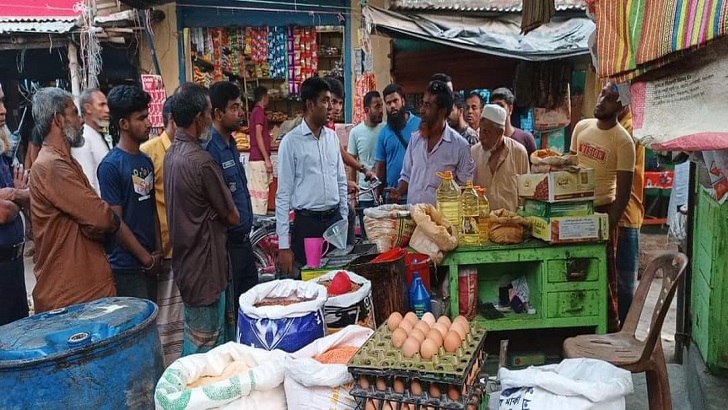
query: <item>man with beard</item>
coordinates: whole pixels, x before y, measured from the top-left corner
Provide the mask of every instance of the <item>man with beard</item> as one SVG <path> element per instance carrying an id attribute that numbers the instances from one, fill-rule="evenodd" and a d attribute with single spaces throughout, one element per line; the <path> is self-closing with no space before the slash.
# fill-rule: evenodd
<path id="1" fill-rule="evenodd" d="M 458 94 L 454 94 L 454 101 L 452 110 L 448 118 L 448 124 L 470 143 L 471 147 L 479 142 L 479 135 L 475 130 L 468 125 L 464 118 L 464 113 L 466 109 L 466 104 L 463 98 Z"/>
<path id="2" fill-rule="evenodd" d="M 374 158 L 377 177 L 389 188 L 396 188 L 399 184 L 399 180 L 403 161 L 412 133 L 416 131 L 420 125 L 421 119 L 406 110 L 406 103 L 403 89 L 398 84 L 389 84 L 382 93 L 387 113 L 387 123 L 380 133 Z M 386 186 L 382 186 L 378 191 L 380 195 Z"/>
<path id="3" fill-rule="evenodd" d="M 618 283 L 615 250 L 618 224 L 623 215 L 630 198 L 635 164 L 635 145 L 629 134 L 618 122 L 618 117 L 624 107 L 619 101 L 619 92 L 615 83 L 608 82 L 602 90 L 594 110 L 594 118 L 582 120 L 575 126 L 571 143 L 571 152 L 578 155 L 579 166 L 595 169 L 595 210 L 609 214 L 610 239 L 607 247 L 608 265 L 608 331 L 613 332 L 619 330 L 618 309 Z"/>
<path id="4" fill-rule="evenodd" d="M 24 238 L 24 226 L 21 214 L 22 209 L 29 205 L 29 193 L 27 188 L 28 176 L 27 172 L 20 167 L 12 167 L 12 157 L 5 155 L 10 148 L 9 137 L 10 133 L 6 123 L 6 111 L 3 91 L 0 86 L 0 273 L 0 326 L 28 316 L 29 312 L 25 282 L 23 254 Z"/>
<path id="5" fill-rule="evenodd" d="M 479 133 L 479 125 L 484 104 L 483 99 L 478 92 L 474 91 L 467 95 L 466 101 L 466 105 L 465 118 L 469 126 L 477 132 Z"/>
<path id="6" fill-rule="evenodd" d="M 321 238 L 326 229 L 334 223 L 348 217 L 347 181 L 342 158 L 340 154 L 340 143 L 335 133 L 326 127 L 331 104 L 331 88 L 326 80 L 313 76 L 302 83 L 301 97 L 305 110 L 303 122 L 286 135 L 279 148 L 278 174 L 278 186 L 276 198 L 276 229 L 279 239 L 279 264 L 282 271 L 289 275 L 294 274 L 294 259 L 297 265 L 305 265 L 304 237 Z M 290 233 L 289 213 L 291 209 L 295 211 L 295 223 Z"/>
<path id="7" fill-rule="evenodd" d="M 158 219 L 155 212 L 154 166 L 150 158 L 140 151 L 140 145 L 149 139 L 151 124 L 148 117 L 148 106 L 151 98 L 146 92 L 137 87 L 122 85 L 114 87 L 109 93 L 108 104 L 112 120 L 120 133 L 119 144 L 102 160 L 97 172 L 101 196 L 132 231 L 135 239 L 146 251 L 153 254 L 154 260 L 151 265 L 144 265 L 119 244 L 115 244 L 108 253 L 118 296 L 139 298 L 156 301 L 157 275 L 161 262 L 161 240 Z"/>
<path id="8" fill-rule="evenodd" d="M 249 236 L 253 221 L 253 211 L 246 173 L 240 161 L 240 157 L 233 135 L 240 127 L 244 112 L 243 112 L 240 89 L 234 83 L 227 81 L 214 83 L 210 88 L 210 98 L 213 112 L 212 138 L 206 149 L 221 169 L 225 182 L 231 194 L 240 217 L 240 221 L 237 225 L 228 227 L 227 248 L 230 259 L 232 276 L 234 309 L 238 312 L 240 295 L 255 286 L 258 280 L 255 259 Z"/>
<path id="9" fill-rule="evenodd" d="M 497 88 L 491 95 L 490 100 L 492 104 L 495 104 L 505 109 L 507 113 L 506 120 L 505 137 L 513 139 L 520 143 L 525 147 L 529 157 L 537 149 L 534 136 L 530 133 L 513 126 L 511 122 L 515 100 L 514 94 L 507 88 Z"/>
<path id="10" fill-rule="evenodd" d="M 363 100 L 366 117 L 363 121 L 351 130 L 348 145 L 348 152 L 356 159 L 370 169 L 374 167 L 374 155 L 377 144 L 378 137 L 383 127 L 383 106 L 381 96 L 378 91 L 370 91 L 365 95 Z M 374 198 L 372 193 L 357 199 L 362 210 L 359 211 L 360 226 L 362 227 L 362 237 L 366 238 L 363 228 L 363 209 L 374 205 Z M 360 174 L 358 180 L 360 185 L 366 187 L 368 183 L 364 174 Z M 357 170 L 352 170 L 351 181 L 357 181 Z"/>
<path id="11" fill-rule="evenodd" d="M 112 272 L 104 248 L 104 244 L 118 243 L 144 266 L 154 266 L 154 257 L 136 241 L 132 232 L 107 203 L 101 200 L 90 185 L 80 165 L 71 156 L 70 147 L 83 145 L 82 125 L 71 93 L 57 88 L 43 88 L 36 92 L 33 99 L 33 118 L 39 133 L 43 138 L 42 146 L 30 177 L 31 215 L 35 241 L 37 262 L 34 268 L 37 283 L 33 292 L 34 304 L 36 313 L 116 295 Z"/>
<path id="12" fill-rule="evenodd" d="M 451 171 L 457 183 L 462 184 L 473 179 L 475 164 L 471 155 L 469 143 L 453 129 L 448 126 L 446 120 L 449 115 L 453 105 L 453 96 L 446 83 L 439 81 L 432 81 L 428 86 L 423 98 L 422 111 L 422 121 L 418 131 L 413 134 L 405 155 L 398 187 L 394 188 L 388 188 L 390 200 L 396 202 L 406 194 L 408 204 L 428 203 L 436 206 L 436 190 L 442 180 L 435 173 L 440 172 Z"/>
<path id="13" fill-rule="evenodd" d="M 97 170 L 99 165 L 111 148 L 110 144 L 101 133 L 101 128 L 109 128 L 109 110 L 107 98 L 99 89 L 92 88 L 84 90 L 81 95 L 79 103 L 84 121 L 83 134 L 85 143 L 79 147 L 72 147 L 71 154 L 79 163 L 94 190 L 99 194 L 100 192 L 99 183 L 97 177 Z"/>
<path id="14" fill-rule="evenodd" d="M 498 105 L 488 104 L 483 107 L 480 124 L 480 142 L 471 148 L 471 152 L 476 165 L 474 176 L 474 184 L 484 188 L 492 210 L 504 209 L 516 212 L 518 205 L 517 176 L 529 173 L 529 162 L 528 155 L 524 147 L 514 139 L 503 137 L 507 120 L 507 111 Z"/>
<path id="15" fill-rule="evenodd" d="M 201 144 L 210 142 L 211 111 L 211 103 L 207 90 L 196 84 L 185 83 L 178 88 L 172 103 L 172 115 L 177 127 L 174 141 L 165 155 L 164 164 L 164 188 L 167 217 L 172 248 L 172 268 L 184 305 L 184 338 L 182 356 L 197 353 L 203 353 L 234 338 L 234 318 L 232 292 L 229 282 L 229 261 L 226 247 L 228 227 L 239 225 L 241 219 L 219 166 Z"/>

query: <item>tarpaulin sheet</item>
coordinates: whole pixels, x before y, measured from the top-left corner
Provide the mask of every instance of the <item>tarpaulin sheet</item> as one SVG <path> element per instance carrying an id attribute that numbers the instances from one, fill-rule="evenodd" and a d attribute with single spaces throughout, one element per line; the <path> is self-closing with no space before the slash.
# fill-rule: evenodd
<path id="1" fill-rule="evenodd" d="M 614 78 L 620 82 L 634 78 L 652 69 L 661 67 L 679 58 L 685 53 L 714 39 L 725 35 L 728 18 L 728 0 L 689 0 L 667 1 L 631 0 L 594 0 L 597 27 L 598 75 L 603 78 Z"/>
<path id="2" fill-rule="evenodd" d="M 588 39 L 595 29 L 595 24 L 587 18 L 554 18 L 548 23 L 525 35 L 520 34 L 520 16 L 477 17 L 420 13 L 399 13 L 370 6 L 366 6 L 363 11 L 368 23 L 374 25 L 378 31 L 391 36 L 401 36 L 414 38 L 482 53 L 530 61 L 542 61 L 565 58 L 589 54 Z"/>

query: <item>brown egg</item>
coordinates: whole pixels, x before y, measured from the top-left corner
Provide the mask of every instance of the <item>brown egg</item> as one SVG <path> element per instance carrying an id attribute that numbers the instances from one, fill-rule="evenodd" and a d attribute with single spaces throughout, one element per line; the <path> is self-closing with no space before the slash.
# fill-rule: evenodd
<path id="1" fill-rule="evenodd" d="M 450 332 L 454 331 L 455 332 L 460 336 L 461 340 L 464 340 L 466 333 L 462 326 L 463 325 L 459 322 L 454 322 L 450 327 Z"/>
<path id="2" fill-rule="evenodd" d="M 418 321 L 419 320 L 417 316 L 414 312 L 408 312 L 404 317 L 404 319 L 411 323 L 414 326 Z"/>
<path id="3" fill-rule="evenodd" d="M 451 321 L 447 316 L 443 315 L 444 316 L 440 316 L 437 320 L 437 323 L 442 323 L 448 327 L 448 329 L 452 322 Z"/>
<path id="4" fill-rule="evenodd" d="M 415 325 L 414 329 L 420 330 L 423 334 L 427 334 L 428 333 L 430 329 L 430 325 L 426 322 L 424 321 L 420 321 Z"/>
<path id="5" fill-rule="evenodd" d="M 366 403 L 365 409 L 368 410 L 377 410 L 377 401 L 372 399 L 368 399 Z"/>
<path id="6" fill-rule="evenodd" d="M 461 329 L 462 327 L 464 331 L 465 329 L 466 334 L 470 332 L 470 325 L 468 321 L 464 316 L 460 315 L 455 318 L 453 322 L 459 322 L 461 325 Z"/>
<path id="7" fill-rule="evenodd" d="M 460 392 L 457 386 L 451 385 L 450 384 L 448 391 L 448 398 L 453 401 L 458 401 L 460 398 Z"/>
<path id="8" fill-rule="evenodd" d="M 425 333 L 421 331 L 418 329 L 413 329 L 409 334 L 410 339 L 411 338 L 415 338 L 420 343 L 422 343 L 425 339 Z"/>
<path id="9" fill-rule="evenodd" d="M 446 325 L 442 323 L 437 323 L 431 328 L 437 330 L 441 335 L 443 338 L 443 340 L 449 331 L 449 326 Z"/>
<path id="10" fill-rule="evenodd" d="M 418 396 L 422 394 L 422 387 L 420 381 L 417 379 L 413 379 L 410 384 L 410 391 L 413 395 Z"/>
<path id="11" fill-rule="evenodd" d="M 431 359 L 433 355 L 437 353 L 438 347 L 434 341 L 430 339 L 425 339 L 422 343 L 420 347 L 420 354 L 423 359 L 427 360 Z"/>
<path id="12" fill-rule="evenodd" d="M 376 386 L 377 390 L 384 391 L 386 390 L 386 382 L 383 377 L 378 377 L 376 380 Z"/>
<path id="13" fill-rule="evenodd" d="M 393 331 L 399 327 L 400 323 L 403 319 L 403 316 L 398 312 L 393 312 L 389 317 L 387 323 L 388 327 L 390 331 Z"/>
<path id="14" fill-rule="evenodd" d="M 394 404 L 394 408 L 392 404 L 394 402 L 386 401 L 383 403 L 382 410 L 392 410 L 396 409 L 396 403 Z"/>
<path id="15" fill-rule="evenodd" d="M 434 398 L 440 398 L 441 394 L 440 388 L 437 384 L 437 383 L 432 382 L 434 383 L 430 383 L 429 392 L 430 396 Z"/>
<path id="16" fill-rule="evenodd" d="M 406 320 L 402 320 L 399 325 L 399 327 L 404 329 L 408 334 L 412 331 L 414 327 L 410 322 Z"/>
<path id="17" fill-rule="evenodd" d="M 369 389 L 370 385 L 368 378 L 365 376 L 360 376 L 359 381 L 361 388 L 366 390 Z"/>
<path id="18" fill-rule="evenodd" d="M 410 336 L 404 343 L 402 347 L 402 351 L 405 357 L 411 358 L 419 351 L 420 343 L 418 340 Z"/>
<path id="19" fill-rule="evenodd" d="M 434 328 L 430 330 L 426 336 L 426 339 L 432 340 L 437 346 L 438 347 L 442 346 L 444 342 L 444 338 L 440 332 L 440 331 Z"/>
<path id="20" fill-rule="evenodd" d="M 431 328 L 436 322 L 436 320 L 433 314 L 429 312 L 425 312 L 422 317 L 422 321 L 426 322 Z"/>
<path id="21" fill-rule="evenodd" d="M 462 339 L 458 333 L 454 331 L 450 331 L 447 335 L 444 340 L 444 347 L 447 352 L 451 353 L 456 351 L 460 347 Z"/>
<path id="22" fill-rule="evenodd" d="M 405 387 L 404 388 L 404 383 L 401 378 L 395 378 L 393 385 L 394 392 L 401 394 L 404 393 Z"/>
<path id="23" fill-rule="evenodd" d="M 401 327 L 396 329 L 395 330 L 392 334 L 392 346 L 396 348 L 401 348 L 405 340 L 407 339 L 408 335 L 406 331 L 402 328 Z"/>

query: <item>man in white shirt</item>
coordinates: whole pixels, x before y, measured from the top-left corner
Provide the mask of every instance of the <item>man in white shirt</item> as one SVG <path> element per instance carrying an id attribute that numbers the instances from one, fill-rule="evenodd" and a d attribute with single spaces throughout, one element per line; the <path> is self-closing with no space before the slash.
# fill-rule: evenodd
<path id="1" fill-rule="evenodd" d="M 109 110 L 106 96 L 98 89 L 87 89 L 82 92 L 80 99 L 80 107 L 82 115 L 84 119 L 83 136 L 85 143 L 80 147 L 71 149 L 71 153 L 74 159 L 78 161 L 82 168 L 93 189 L 94 189 L 98 195 L 100 191 L 97 176 L 97 170 L 98 166 L 111 148 L 110 143 L 100 132 L 102 128 L 108 128 L 110 121 Z"/>
<path id="2" fill-rule="evenodd" d="M 305 110 L 303 122 L 284 137 L 278 150 L 278 186 L 276 196 L 276 221 L 279 240 L 279 263 L 281 271 L 289 275 L 294 273 L 294 260 L 298 266 L 305 265 L 304 238 L 321 238 L 325 230 L 334 223 L 348 217 L 347 182 L 339 141 L 334 131 L 325 127 L 328 121 L 328 112 L 331 106 L 331 87 L 325 80 L 318 77 L 312 77 L 303 82 L 301 89 L 301 98 Z M 295 211 L 295 221 L 292 232 L 289 232 L 290 223 L 288 214 L 291 209 Z"/>

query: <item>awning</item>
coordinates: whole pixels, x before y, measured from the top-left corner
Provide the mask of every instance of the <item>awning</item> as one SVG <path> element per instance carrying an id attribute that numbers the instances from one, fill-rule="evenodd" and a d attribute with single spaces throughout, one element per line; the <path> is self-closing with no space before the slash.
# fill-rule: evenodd
<path id="1" fill-rule="evenodd" d="M 530 61 L 542 61 L 589 55 L 588 38 L 596 28 L 595 24 L 587 18 L 572 18 L 554 17 L 552 21 L 525 35 L 520 34 L 520 15 L 510 15 L 494 17 L 468 17 L 460 15 L 448 15 L 421 13 L 399 13 L 370 6 L 366 6 L 363 11 L 366 21 L 382 33 L 394 37 L 409 37 L 482 53 Z"/>
<path id="2" fill-rule="evenodd" d="M 69 32 L 75 27 L 81 12 L 77 5 L 78 0 L 24 0 L 12 2 L 4 2 L 0 10 L 0 34 L 13 33 L 54 34 L 64 34 Z"/>

